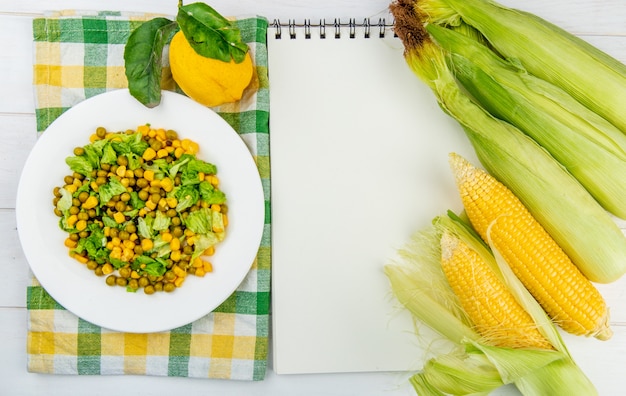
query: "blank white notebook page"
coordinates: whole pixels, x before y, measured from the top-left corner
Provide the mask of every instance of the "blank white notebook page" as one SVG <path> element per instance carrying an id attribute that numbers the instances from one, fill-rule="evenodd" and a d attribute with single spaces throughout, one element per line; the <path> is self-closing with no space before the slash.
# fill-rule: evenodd
<path id="1" fill-rule="evenodd" d="M 382 40 L 373 26 L 372 37 L 366 40 L 362 28 L 357 28 L 352 40 L 346 27 L 341 29 L 341 39 L 334 38 L 334 29 L 326 28 L 326 39 L 319 38 L 319 28 L 311 27 L 311 39 L 305 39 L 303 30 L 297 29 L 296 39 L 291 39 L 286 27 L 282 29 L 282 38 L 276 39 L 273 28 L 268 29 L 270 101 L 271 200 L 272 204 L 272 319 L 273 369 L 277 374 L 376 371 L 400 371 L 421 367 L 424 355 L 415 337 L 413 324 L 408 314 L 400 310 L 392 295 L 383 268 L 414 231 L 428 226 L 433 217 L 450 209 L 458 211 L 461 206 L 448 165 L 448 152 L 455 151 L 476 163 L 472 149 L 458 124 L 440 110 L 431 92 L 410 70 L 404 61 L 402 44 L 389 30 Z"/>

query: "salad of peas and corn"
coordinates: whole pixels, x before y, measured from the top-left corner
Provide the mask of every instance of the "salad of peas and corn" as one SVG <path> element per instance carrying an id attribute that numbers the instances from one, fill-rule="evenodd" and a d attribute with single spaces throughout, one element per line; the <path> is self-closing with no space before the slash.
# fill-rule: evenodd
<path id="1" fill-rule="evenodd" d="M 203 276 L 212 270 L 212 263 L 205 258 L 214 254 L 215 245 L 224 239 L 228 220 L 225 194 L 219 189 L 216 166 L 197 158 L 198 144 L 188 139 L 179 139 L 176 131 L 153 128 L 149 125 L 143 125 L 134 130 L 111 132 L 100 126 L 91 136 L 89 144 L 74 149 L 73 155 L 65 159 L 73 174 L 65 176 L 63 185 L 54 188 L 54 212 L 59 218 L 60 228 L 70 234 L 64 242 L 72 257 L 100 276 L 106 276 L 106 284 L 122 286 L 132 292 L 142 289 L 147 295 L 160 291 L 171 292 L 182 285 L 187 275 Z"/>

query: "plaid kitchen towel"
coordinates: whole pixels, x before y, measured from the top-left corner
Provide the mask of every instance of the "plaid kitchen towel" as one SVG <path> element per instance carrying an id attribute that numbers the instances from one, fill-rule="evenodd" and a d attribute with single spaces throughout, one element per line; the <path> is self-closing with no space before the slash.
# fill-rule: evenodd
<path id="1" fill-rule="evenodd" d="M 249 46 L 256 66 L 256 76 L 241 101 L 214 108 L 241 136 L 254 156 L 263 182 L 266 204 L 266 217 L 264 233 L 257 257 L 247 277 L 233 294 L 213 312 L 195 322 L 167 332 L 146 334 L 131 334 L 109 331 L 82 320 L 60 306 L 34 279 L 27 292 L 28 324 L 28 370 L 32 372 L 62 374 L 129 374 L 253 380 L 261 380 L 265 377 L 268 348 L 270 271 L 271 258 L 269 202 L 269 106 L 266 38 L 267 20 L 261 17 L 248 17 L 235 20 Z M 82 100 L 107 91 L 127 87 L 123 59 L 124 46 L 131 31 L 153 15 L 112 12 L 91 13 L 70 11 L 35 19 L 33 23 L 34 43 L 34 88 L 38 132 L 43 132 L 50 123 L 66 110 Z M 163 88 L 176 90 L 165 64 Z"/>

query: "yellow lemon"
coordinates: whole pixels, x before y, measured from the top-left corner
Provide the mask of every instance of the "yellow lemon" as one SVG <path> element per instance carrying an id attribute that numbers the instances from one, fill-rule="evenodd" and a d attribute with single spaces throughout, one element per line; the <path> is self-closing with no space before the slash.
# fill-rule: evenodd
<path id="1" fill-rule="evenodd" d="M 172 76 L 174 80 L 185 94 L 203 105 L 211 107 L 240 100 L 244 90 L 251 82 L 253 74 L 253 65 L 249 51 L 244 60 L 238 64 L 233 61 L 226 62 L 201 56 L 194 51 L 181 30 L 172 37 L 169 52 L 169 59 Z"/>

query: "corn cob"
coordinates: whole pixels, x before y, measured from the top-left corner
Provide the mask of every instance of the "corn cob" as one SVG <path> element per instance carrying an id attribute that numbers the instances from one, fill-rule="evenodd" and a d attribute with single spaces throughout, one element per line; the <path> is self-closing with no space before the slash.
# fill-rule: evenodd
<path id="1" fill-rule="evenodd" d="M 444 233 L 441 238 L 442 268 L 450 285 L 473 324 L 477 332 L 483 336 L 489 344 L 502 347 L 552 349 L 551 345 L 538 330 L 536 324 L 530 316 L 515 299 L 511 293 L 479 254 L 459 238 L 449 233 Z"/>
<path id="2" fill-rule="evenodd" d="M 450 154 L 450 162 L 465 210 L 472 224 L 481 237 L 500 253 L 515 274 L 553 320 L 566 331 L 578 335 L 593 336 L 604 341 L 612 336 L 608 321 L 608 309 L 600 293 L 588 279 L 582 274 L 558 245 L 532 216 L 512 192 L 486 172 L 476 168 L 458 154 Z"/>

